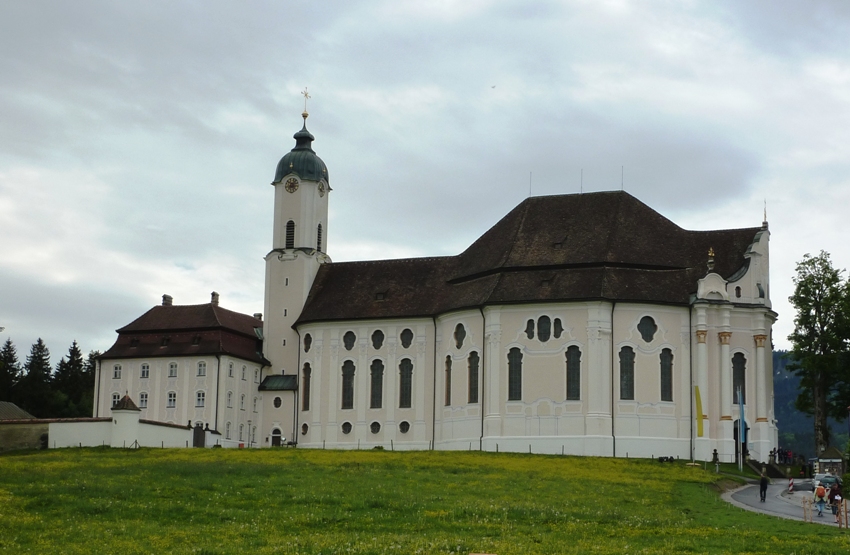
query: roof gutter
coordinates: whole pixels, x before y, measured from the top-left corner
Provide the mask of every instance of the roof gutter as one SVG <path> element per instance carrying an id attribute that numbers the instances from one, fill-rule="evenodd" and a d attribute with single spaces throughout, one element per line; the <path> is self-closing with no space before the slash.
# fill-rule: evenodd
<path id="1" fill-rule="evenodd" d="M 616 445 L 615 422 L 616 411 L 615 410 L 615 404 L 614 377 L 615 373 L 614 366 L 615 344 L 614 339 L 614 313 L 616 305 L 616 301 L 612 301 L 611 310 L 611 333 L 610 337 L 611 345 L 611 416 L 612 420 L 611 424 L 612 446 L 612 456 L 616 458 Z"/>
<path id="2" fill-rule="evenodd" d="M 487 346 L 486 329 L 486 317 L 481 306 L 478 306 L 482 316 L 482 342 L 480 372 L 480 380 L 479 389 L 481 397 L 480 398 L 481 422 L 481 431 L 479 439 L 479 451 L 483 451 L 484 422 L 485 414 L 485 397 L 484 393 L 486 390 L 484 386 L 485 385 L 486 365 L 486 350 Z"/>
<path id="3" fill-rule="evenodd" d="M 436 391 L 436 384 L 438 373 L 437 360 L 436 356 L 437 350 L 437 328 L 436 317 L 432 315 L 432 319 L 434 331 L 433 342 L 434 346 L 433 351 L 433 369 L 434 367 L 433 378 L 432 405 L 433 410 L 432 415 L 432 431 L 431 450 L 435 449 L 436 417 L 437 408 Z"/>

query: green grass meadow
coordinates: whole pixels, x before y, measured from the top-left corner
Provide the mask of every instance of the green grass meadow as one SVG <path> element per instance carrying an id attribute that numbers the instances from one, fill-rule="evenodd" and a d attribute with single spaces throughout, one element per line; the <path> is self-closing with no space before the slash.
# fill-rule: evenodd
<path id="1" fill-rule="evenodd" d="M 850 532 L 746 512 L 720 501 L 716 475 L 699 468 L 653 461 L 469 452 L 328 451 L 295 449 L 232 450 L 210 449 L 149 449 L 131 450 L 100 448 L 0 454 L 0 553 L 65 554 L 286 554 L 487 553 L 497 554 L 624 553 L 707 553 L 830 554 L 850 552 Z"/>

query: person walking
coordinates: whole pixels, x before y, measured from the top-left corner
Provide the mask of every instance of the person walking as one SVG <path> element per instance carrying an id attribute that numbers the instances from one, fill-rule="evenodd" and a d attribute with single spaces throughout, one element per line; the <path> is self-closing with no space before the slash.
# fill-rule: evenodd
<path id="1" fill-rule="evenodd" d="M 769 481 L 763 471 L 760 478 L 760 501 L 765 503 L 766 499 L 767 489 Z"/>
<path id="2" fill-rule="evenodd" d="M 836 523 L 838 523 L 839 519 L 838 512 L 839 514 L 839 505 L 842 498 L 841 494 L 841 490 L 839 485 L 836 481 L 832 486 L 829 491 L 828 498 L 833 516 Z"/>
<path id="3" fill-rule="evenodd" d="M 813 495 L 814 502 L 816 506 L 818 512 L 818 516 L 821 517 L 823 516 L 823 511 L 827 495 L 825 487 L 819 482 L 818 482 Z"/>

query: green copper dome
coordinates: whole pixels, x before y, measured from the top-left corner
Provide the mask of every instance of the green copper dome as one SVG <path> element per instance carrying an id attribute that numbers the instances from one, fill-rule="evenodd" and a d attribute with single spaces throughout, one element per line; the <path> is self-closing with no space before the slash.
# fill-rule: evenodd
<path id="1" fill-rule="evenodd" d="M 303 180 L 319 181 L 323 178 L 329 185 L 329 178 L 326 165 L 316 154 L 310 146 L 315 137 L 306 129 L 306 116 L 305 123 L 301 130 L 294 135 L 296 146 L 280 160 L 277 166 L 273 183 L 279 183 L 287 174 L 294 174 Z"/>

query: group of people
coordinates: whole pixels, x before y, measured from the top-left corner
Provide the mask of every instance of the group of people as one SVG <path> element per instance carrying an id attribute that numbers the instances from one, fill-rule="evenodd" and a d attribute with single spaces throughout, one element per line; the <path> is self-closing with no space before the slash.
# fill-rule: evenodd
<path id="1" fill-rule="evenodd" d="M 771 460 L 777 464 L 792 464 L 795 462 L 794 453 L 789 449 L 784 449 L 780 447 L 770 451 L 770 456 Z"/>
<path id="2" fill-rule="evenodd" d="M 839 506 L 842 499 L 841 490 L 841 486 L 836 482 L 829 488 L 825 487 L 822 483 L 818 483 L 815 488 L 813 496 L 814 502 L 818 512 L 818 516 L 822 517 L 826 504 L 829 503 L 833 515 L 836 523 L 839 521 Z"/>

